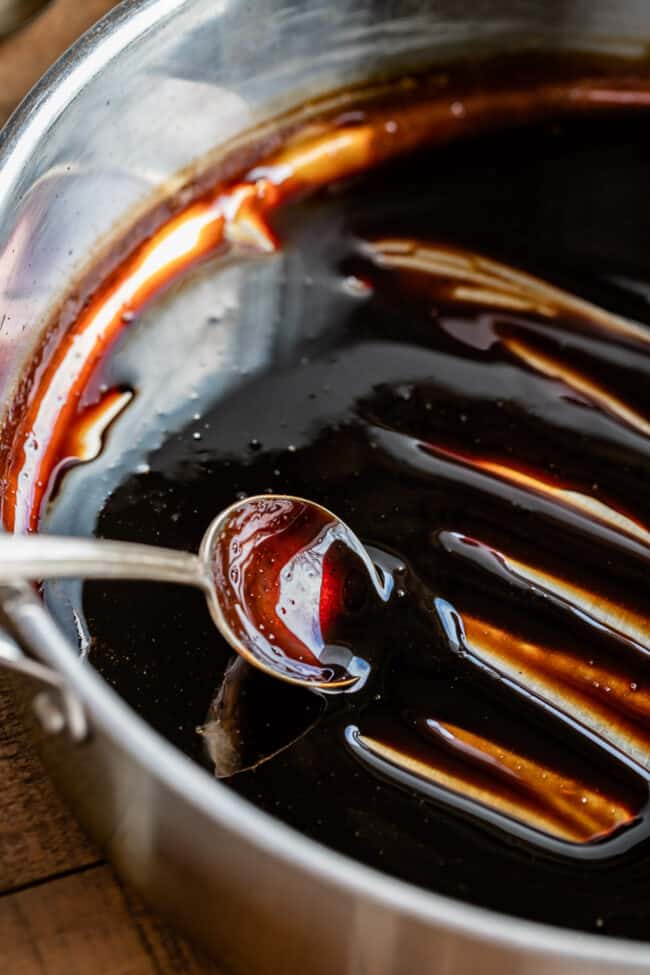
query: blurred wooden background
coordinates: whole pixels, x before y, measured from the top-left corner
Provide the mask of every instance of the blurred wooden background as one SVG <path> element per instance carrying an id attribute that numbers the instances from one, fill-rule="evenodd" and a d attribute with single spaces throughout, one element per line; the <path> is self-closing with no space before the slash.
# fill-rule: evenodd
<path id="1" fill-rule="evenodd" d="M 114 0 L 55 0 L 22 29 L 5 39 L 0 39 L 0 125 L 4 122 L 15 106 L 44 72 L 71 43 L 116 4 Z"/>
<path id="2" fill-rule="evenodd" d="M 141 905 L 137 897 L 120 883 L 98 853 L 86 839 L 54 791 L 14 710 L 8 683 L 0 677 L 0 975 L 218 975 L 224 971 L 208 960 Z M 115 4 L 110 0 L 56 0 L 22 30 L 0 42 L 0 126 L 42 73 L 70 43 Z"/>

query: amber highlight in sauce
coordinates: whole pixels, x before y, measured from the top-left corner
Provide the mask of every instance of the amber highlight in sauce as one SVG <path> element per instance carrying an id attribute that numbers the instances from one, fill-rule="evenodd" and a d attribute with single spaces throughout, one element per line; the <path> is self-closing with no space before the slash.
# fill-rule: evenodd
<path id="1" fill-rule="evenodd" d="M 5 441 L 10 438 L 9 458 L 3 478 L 2 519 L 9 531 L 33 531 L 38 527 L 39 511 L 50 490 L 52 478 L 62 459 L 63 442 L 76 420 L 79 400 L 100 362 L 120 334 L 152 300 L 199 263 L 234 248 L 264 253 L 277 246 L 265 220 L 273 209 L 291 197 L 347 177 L 426 144 L 441 143 L 490 127 L 557 114 L 595 111 L 621 104 L 628 110 L 650 106 L 650 85 L 646 80 L 614 76 L 606 78 L 581 77 L 523 82 L 514 90 L 498 86 L 490 90 L 442 90 L 418 97 L 418 88 L 392 106 L 384 85 L 380 107 L 372 107 L 372 97 L 352 124 L 335 118 L 295 129 L 287 145 L 260 162 L 238 180 L 218 186 L 184 208 L 140 243 L 86 302 L 79 316 L 47 355 L 28 391 L 25 407 L 13 430 L 5 429 Z M 512 301 L 508 287 L 501 293 Z"/>
<path id="2" fill-rule="evenodd" d="M 344 637 L 346 618 L 368 610 L 373 599 L 387 600 L 391 585 L 382 586 L 376 570 L 351 532 L 325 509 L 294 498 L 250 498 L 225 515 L 210 562 L 221 615 L 235 642 L 251 660 L 290 680 L 318 682 L 331 690 L 357 686 L 366 679 L 369 664 L 352 654 Z"/>
<path id="3" fill-rule="evenodd" d="M 564 842 L 583 844 L 600 840 L 632 822 L 640 811 L 634 796 L 622 797 L 608 794 L 601 786 L 564 775 L 552 767 L 538 762 L 511 748 L 450 723 L 427 717 L 422 723 L 429 737 L 429 746 L 414 753 L 359 731 L 348 731 L 348 742 L 357 758 L 389 777 L 402 773 L 409 777 L 406 781 L 417 790 L 420 782 L 430 783 L 459 794 L 491 810 Z"/>
<path id="4" fill-rule="evenodd" d="M 395 584 L 390 600 L 368 614 L 335 574 L 316 563 L 312 591 L 296 624 L 296 655 L 321 668 L 330 640 L 369 663 L 369 675 L 358 693 L 319 696 L 257 672 L 229 667 L 229 650 L 193 596 L 170 589 L 161 602 L 159 586 L 140 586 L 135 617 L 131 587 L 87 583 L 80 602 L 93 642 L 92 663 L 162 735 L 227 780 L 229 788 L 313 839 L 411 883 L 503 912 L 590 931 L 647 939 L 649 917 L 645 894 L 650 869 L 647 114 L 556 119 L 487 132 L 443 150 L 437 143 L 302 199 L 317 171 L 329 178 L 328 135 L 351 173 L 369 147 L 369 130 L 389 102 L 360 105 L 349 92 L 345 111 L 294 129 L 283 148 L 247 162 L 247 179 L 280 187 L 290 161 L 306 179 L 282 205 L 253 220 L 258 204 L 248 195 L 247 215 L 227 234 L 237 262 L 255 253 L 253 277 L 270 245 L 281 249 L 268 276 L 273 307 L 282 313 L 268 364 L 213 404 L 203 403 L 200 428 L 196 422 L 162 439 L 147 457 L 149 472 L 116 472 L 98 503 L 96 532 L 192 550 L 216 513 L 238 498 L 285 492 L 320 503 L 347 523 Z M 240 595 L 267 634 L 282 606 L 278 563 Z M 74 501 L 93 482 L 93 466 L 66 481 L 47 525 L 75 531 Z M 414 118 L 426 99 L 417 84 L 384 95 L 391 103 L 386 146 L 398 139 L 400 119 Z M 429 89 L 428 101 L 449 105 L 448 137 L 463 126 L 466 99 L 450 86 Z M 285 565 L 318 546 L 318 532 L 297 549 L 287 548 Z M 118 420 L 110 434 L 118 448 L 133 426 Z M 137 368 L 120 374 L 137 392 Z M 125 362 L 116 356 L 106 374 L 116 377 Z"/>
<path id="5" fill-rule="evenodd" d="M 118 390 L 89 406 L 87 397 L 114 342 L 164 290 L 206 260 L 257 260 L 302 240 L 295 227 L 312 205 L 330 213 L 326 279 L 334 288 L 314 289 L 325 310 L 344 266 L 352 263 L 355 308 L 345 307 L 344 339 L 333 339 L 332 363 L 317 362 L 318 385 L 293 362 L 279 394 L 270 377 L 251 377 L 248 391 L 270 432 L 293 427 L 292 449 L 239 439 L 244 420 L 227 399 L 210 415 L 230 446 L 202 426 L 200 460 L 180 435 L 169 452 L 156 452 L 157 470 L 119 487 L 98 518 L 98 532 L 150 532 L 149 538 L 189 549 L 201 528 L 238 495 L 276 489 L 314 498 L 345 518 L 386 563 L 400 564 L 396 591 L 375 616 L 366 616 L 364 578 L 327 516 L 314 519 L 298 506 L 256 509 L 224 535 L 213 569 L 226 598 L 222 609 L 241 644 L 291 675 L 363 682 L 358 694 L 329 699 L 319 720 L 308 708 L 304 722 L 281 720 L 291 704 L 262 673 L 256 690 L 228 669 L 209 720 L 214 768 L 247 797 L 314 836 L 358 856 L 350 827 L 357 815 L 375 847 L 366 859 L 409 879 L 464 896 L 429 854 L 455 861 L 447 873 L 468 876 L 478 902 L 503 907 L 508 887 L 527 901 L 504 906 L 534 915 L 539 907 L 520 875 L 547 859 L 566 868 L 624 854 L 648 837 L 649 649 L 643 574 L 650 549 L 649 512 L 639 492 L 650 422 L 643 393 L 649 342 L 644 326 L 518 267 L 491 257 L 466 219 L 468 247 L 444 242 L 436 221 L 444 202 L 439 195 L 415 215 L 408 179 L 391 188 L 386 172 L 417 176 L 424 200 L 433 156 L 419 150 L 496 127 L 579 113 L 648 110 L 648 77 L 599 79 L 586 73 L 553 81 L 525 77 L 489 88 L 412 81 L 377 95 L 350 92 L 308 123 L 294 117 L 279 148 L 259 153 L 151 228 L 99 287 L 92 289 L 74 322 L 44 348 L 11 440 L 2 513 L 7 528 L 34 531 L 62 466 L 91 459 L 126 399 Z M 117 657 L 132 638 L 133 695 L 148 719 L 172 738 L 192 723 L 183 708 L 211 692 L 222 644 L 185 601 L 167 622 L 177 635 L 146 645 L 161 619 L 159 590 L 142 601 L 126 635 L 114 590 L 86 587 L 84 596 L 94 629 L 104 633 L 93 650 L 110 679 L 129 664 Z M 465 864 L 480 823 L 495 826 L 474 867 Z M 495 892 L 492 871 L 511 844 L 508 880 Z M 543 919 L 555 910 L 553 884 L 562 871 L 548 868 Z M 383 221 L 346 229 L 372 200 Z M 510 174 L 523 147 L 513 145 L 498 174 Z M 392 199 L 384 214 L 374 193 L 378 184 Z M 425 824 L 432 796 L 444 812 Z M 594 884 L 594 900 L 606 886 L 604 869 Z M 455 238 L 455 211 L 445 226 L 450 242 Z M 488 145 L 499 156 L 498 135 Z"/>

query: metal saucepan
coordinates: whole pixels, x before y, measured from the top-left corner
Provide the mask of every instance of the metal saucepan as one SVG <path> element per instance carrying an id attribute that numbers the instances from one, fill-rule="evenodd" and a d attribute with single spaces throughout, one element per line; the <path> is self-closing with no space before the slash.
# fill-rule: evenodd
<path id="1" fill-rule="evenodd" d="M 132 0 L 120 6 L 64 56 L 22 105 L 0 137 L 0 390 L 7 405 L 19 373 L 52 310 L 87 257 L 163 185 L 179 185 L 195 162 L 215 147 L 305 98 L 355 82 L 376 71 L 445 60 L 484 47 L 507 51 L 535 43 L 639 54 L 650 36 L 650 6 L 646 0 L 472 0 L 335 0 Z M 45 760 L 82 822 L 105 849 L 121 873 L 153 903 L 218 956 L 228 972 L 315 975 L 404 975 L 410 973 L 551 975 L 650 971 L 650 947 L 528 923 L 417 889 L 325 849 L 249 805 L 159 737 L 84 662 L 28 587 L 14 586 L 0 590 L 0 603 L 7 634 L 0 644 L 2 663 L 28 676 L 24 697 L 40 738 Z M 185 302 L 201 302 L 199 285 L 182 296 Z"/>

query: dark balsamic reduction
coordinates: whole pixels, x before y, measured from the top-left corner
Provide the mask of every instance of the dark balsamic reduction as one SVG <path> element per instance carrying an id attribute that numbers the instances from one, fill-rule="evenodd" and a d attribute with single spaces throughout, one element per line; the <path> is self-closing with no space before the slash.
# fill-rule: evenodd
<path id="1" fill-rule="evenodd" d="M 360 692 L 320 699 L 230 661 L 198 594 L 154 585 L 86 584 L 83 605 L 93 641 L 91 660 L 148 721 L 195 759 L 215 768 L 238 793 L 307 834 L 362 861 L 434 890 L 528 918 L 629 937 L 649 937 L 647 768 L 650 743 L 650 632 L 648 605 L 650 361 L 645 326 L 650 320 L 650 208 L 648 118 L 603 117 L 496 132 L 410 156 L 273 213 L 271 228 L 305 275 L 299 315 L 327 320 L 327 327 L 212 409 L 198 442 L 188 427 L 151 455 L 149 473 L 131 476 L 107 499 L 98 521 L 98 534 L 195 550 L 211 517 L 242 494 L 284 492 L 318 501 L 347 521 L 395 584 L 388 606 L 363 617 L 358 643 L 372 650 L 371 675 Z"/>
<path id="2" fill-rule="evenodd" d="M 392 586 L 371 562 L 363 546 L 334 514 L 299 497 L 265 495 L 244 499 L 221 515 L 208 546 L 207 564 L 219 613 L 219 625 L 245 658 L 276 677 L 330 691 L 358 689 L 368 674 L 369 662 L 352 654 L 368 631 L 372 616 L 388 598 Z"/>

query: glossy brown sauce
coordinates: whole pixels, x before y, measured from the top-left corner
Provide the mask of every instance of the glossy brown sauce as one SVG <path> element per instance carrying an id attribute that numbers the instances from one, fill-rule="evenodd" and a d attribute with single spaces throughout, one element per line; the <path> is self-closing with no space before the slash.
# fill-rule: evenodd
<path id="1" fill-rule="evenodd" d="M 91 659 L 148 720 L 190 754 L 208 763 L 241 794 L 325 843 L 408 880 L 491 907 L 569 926 L 644 939 L 648 922 L 650 715 L 650 626 L 648 622 L 650 289 L 647 125 L 650 85 L 641 67 L 579 65 L 516 66 L 476 82 L 419 80 L 346 105 L 331 118 L 293 129 L 287 144 L 240 177 L 203 195 L 153 232 L 88 300 L 70 328 L 45 351 L 11 440 L 2 517 L 15 530 L 35 530 L 65 466 L 97 455 L 104 436 L 120 438 L 120 414 L 140 392 L 133 381 L 101 390 L 104 357 L 144 307 L 188 269 L 215 255 L 261 260 L 285 251 L 305 275 L 299 322 L 305 336 L 275 364 L 204 414 L 200 440 L 189 426 L 150 455 L 148 469 L 124 480 L 107 498 L 97 521 L 98 534 L 194 549 L 214 514 L 240 496 L 282 491 L 319 501 L 349 523 L 392 588 L 387 604 L 359 617 L 342 642 L 370 666 L 362 690 L 322 702 L 230 660 L 196 594 L 139 585 L 135 616 L 133 586 L 87 584 L 82 605 L 93 641 Z M 273 547 L 271 583 L 254 592 L 258 620 L 277 622 L 279 577 L 303 535 L 285 551 Z M 322 562 L 317 580 L 320 629 L 329 592 L 340 610 L 341 589 Z M 304 324 L 312 314 L 327 322 L 316 338 Z"/>
<path id="2" fill-rule="evenodd" d="M 349 528 L 329 512 L 295 497 L 249 499 L 224 516 L 215 545 L 210 547 L 209 569 L 215 586 L 220 613 L 234 641 L 251 660 L 286 680 L 323 684 L 328 692 L 359 688 L 368 675 L 369 663 L 351 652 L 358 630 L 366 630 L 390 595 L 391 584 L 386 584 Z"/>
<path id="3" fill-rule="evenodd" d="M 25 408 L 11 412 L 4 435 L 5 472 L 1 515 L 8 530 L 33 531 L 37 527 L 40 508 L 50 495 L 57 470 L 83 458 L 70 449 L 69 426 L 83 420 L 82 401 L 100 362 L 121 334 L 154 298 L 209 257 L 271 253 L 278 245 L 267 218 L 280 204 L 428 144 L 444 143 L 487 128 L 556 115 L 607 111 L 617 105 L 628 111 L 643 110 L 650 105 L 650 79 L 614 61 L 596 71 L 588 57 L 554 64 L 555 79 L 548 80 L 543 59 L 530 58 L 530 65 L 486 63 L 469 83 L 462 71 L 372 88 L 359 97 L 361 108 L 353 110 L 354 103 L 332 117 L 301 126 L 287 119 L 283 124 L 291 133 L 284 146 L 237 179 L 218 184 L 168 219 L 152 214 L 151 223 L 164 222 L 136 244 L 99 286 L 84 296 L 78 315 L 70 322 L 62 314 L 62 333 L 56 342 L 56 321 L 48 334 L 48 340 L 35 359 L 31 377 L 26 375 L 19 395 Z"/>

